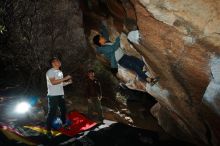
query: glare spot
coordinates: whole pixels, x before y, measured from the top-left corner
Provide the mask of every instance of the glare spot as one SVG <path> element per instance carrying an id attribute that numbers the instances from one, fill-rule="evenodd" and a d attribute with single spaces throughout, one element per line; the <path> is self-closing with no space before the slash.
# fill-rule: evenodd
<path id="1" fill-rule="evenodd" d="M 16 112 L 22 114 L 28 112 L 30 108 L 31 107 L 29 103 L 25 102 L 22 102 L 18 104 L 15 109 Z"/>

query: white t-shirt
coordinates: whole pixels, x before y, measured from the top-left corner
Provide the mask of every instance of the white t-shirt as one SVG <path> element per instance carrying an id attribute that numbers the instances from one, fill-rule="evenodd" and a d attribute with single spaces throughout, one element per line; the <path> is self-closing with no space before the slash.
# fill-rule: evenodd
<path id="1" fill-rule="evenodd" d="M 47 95 L 52 96 L 64 95 L 63 83 L 58 84 L 56 85 L 52 85 L 51 80 L 50 82 L 50 78 L 61 79 L 63 78 L 63 74 L 62 71 L 54 69 L 55 68 L 52 68 L 48 70 L 46 74 L 47 83 L 48 93 Z"/>

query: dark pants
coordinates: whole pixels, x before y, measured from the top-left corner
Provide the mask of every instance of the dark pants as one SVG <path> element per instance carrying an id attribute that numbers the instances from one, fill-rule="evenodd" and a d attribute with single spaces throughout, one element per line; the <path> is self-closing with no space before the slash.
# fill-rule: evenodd
<path id="1" fill-rule="evenodd" d="M 88 116 L 91 118 L 93 118 L 93 112 L 97 112 L 98 114 L 98 119 L 101 120 L 103 119 L 103 114 L 102 110 L 101 101 L 97 98 L 99 97 L 94 97 L 90 98 L 91 103 L 90 101 L 88 104 Z"/>
<path id="2" fill-rule="evenodd" d="M 143 70 L 144 65 L 145 65 L 143 61 L 138 58 L 137 58 L 133 56 L 124 55 L 118 62 L 119 64 L 120 65 L 125 68 L 133 71 L 138 75 L 139 79 L 143 80 L 145 81 L 147 77 L 147 76 Z"/>
<path id="3" fill-rule="evenodd" d="M 111 71 L 113 75 L 117 78 L 118 68 L 111 68 Z"/>
<path id="4" fill-rule="evenodd" d="M 47 123 L 47 130 L 51 130 L 53 120 L 55 119 L 57 112 L 58 108 L 59 108 L 61 115 L 61 119 L 63 124 L 67 123 L 66 122 L 66 110 L 64 96 L 62 95 L 58 96 L 48 96 L 48 108 Z"/>

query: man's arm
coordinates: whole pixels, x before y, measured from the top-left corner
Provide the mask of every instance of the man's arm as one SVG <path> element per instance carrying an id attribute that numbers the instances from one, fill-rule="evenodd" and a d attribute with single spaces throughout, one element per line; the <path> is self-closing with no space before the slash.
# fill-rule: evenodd
<path id="1" fill-rule="evenodd" d="M 66 81 L 72 78 L 70 77 L 72 76 L 67 75 L 67 76 L 61 79 L 55 79 L 55 77 L 51 78 L 49 78 L 50 81 L 52 85 L 56 85 Z"/>
<path id="2" fill-rule="evenodd" d="M 72 84 L 72 80 L 70 79 L 67 81 L 63 82 L 63 86 L 68 86 L 66 85 Z"/>
<path id="3" fill-rule="evenodd" d="M 120 46 L 120 37 L 118 36 L 115 40 L 115 41 L 112 46 L 113 46 L 114 50 L 116 51 Z"/>
<path id="4" fill-rule="evenodd" d="M 107 29 L 105 25 L 103 23 L 100 28 L 100 33 L 108 42 L 109 40 L 109 34 Z"/>

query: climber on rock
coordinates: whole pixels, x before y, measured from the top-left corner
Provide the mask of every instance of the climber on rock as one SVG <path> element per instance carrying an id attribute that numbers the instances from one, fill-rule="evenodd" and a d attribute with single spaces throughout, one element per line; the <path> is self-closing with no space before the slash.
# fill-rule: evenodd
<path id="1" fill-rule="evenodd" d="M 104 55 L 110 63 L 111 65 L 111 70 L 115 77 L 118 71 L 118 64 L 123 67 L 130 70 L 134 71 L 138 76 L 138 77 L 141 81 L 145 81 L 150 84 L 153 85 L 157 82 L 158 82 L 158 78 L 151 78 L 146 75 L 145 66 L 144 62 L 141 60 L 133 56 L 130 56 L 124 53 L 123 49 L 120 46 L 120 38 L 119 36 L 116 38 L 114 43 L 110 42 L 109 39 L 109 35 L 107 30 L 105 26 L 101 24 L 101 28 L 100 35 L 97 35 L 93 37 L 93 43 L 98 46 L 96 49 L 97 52 Z"/>

